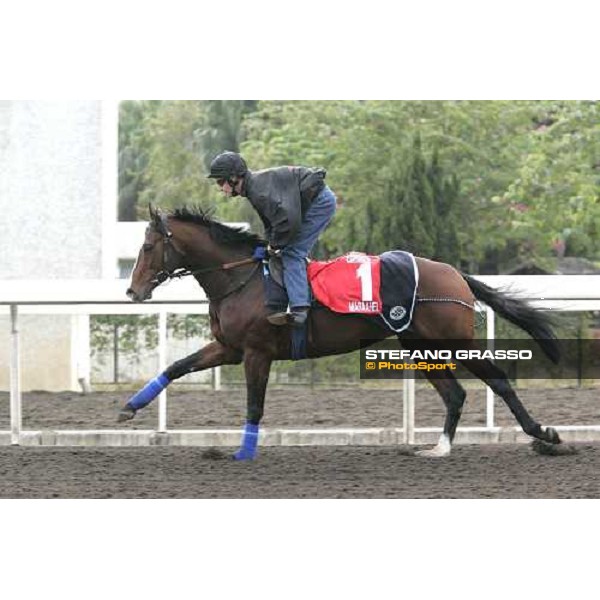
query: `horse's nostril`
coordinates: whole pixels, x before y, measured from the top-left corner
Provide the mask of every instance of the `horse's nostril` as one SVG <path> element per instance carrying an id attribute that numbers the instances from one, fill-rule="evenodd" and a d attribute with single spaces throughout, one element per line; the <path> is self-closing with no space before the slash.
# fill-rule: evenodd
<path id="1" fill-rule="evenodd" d="M 139 293 L 135 292 L 132 288 L 128 288 L 126 292 L 127 297 L 131 300 L 135 302 L 142 302 L 146 300 L 151 298 L 152 296 L 151 292 L 143 292 Z"/>

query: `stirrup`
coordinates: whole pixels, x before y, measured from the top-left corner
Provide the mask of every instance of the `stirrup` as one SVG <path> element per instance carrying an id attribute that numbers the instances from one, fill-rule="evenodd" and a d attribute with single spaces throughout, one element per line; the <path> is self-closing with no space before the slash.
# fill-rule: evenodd
<path id="1" fill-rule="evenodd" d="M 278 312 L 267 316 L 267 320 L 272 324 L 277 326 L 290 325 L 298 327 L 303 326 L 307 319 L 308 311 L 293 311 L 291 312 Z"/>
<path id="2" fill-rule="evenodd" d="M 277 312 L 267 316 L 267 320 L 272 324 L 278 326 L 282 326 L 291 323 L 291 314 L 286 312 Z"/>

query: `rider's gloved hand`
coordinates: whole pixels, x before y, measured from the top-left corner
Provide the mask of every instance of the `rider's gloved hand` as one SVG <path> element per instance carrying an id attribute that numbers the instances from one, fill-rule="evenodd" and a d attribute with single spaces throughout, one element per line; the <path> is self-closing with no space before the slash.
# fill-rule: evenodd
<path id="1" fill-rule="evenodd" d="M 255 260 L 260 261 L 265 259 L 266 257 L 267 252 L 267 248 L 263 246 L 258 246 L 254 249 L 252 257 Z"/>

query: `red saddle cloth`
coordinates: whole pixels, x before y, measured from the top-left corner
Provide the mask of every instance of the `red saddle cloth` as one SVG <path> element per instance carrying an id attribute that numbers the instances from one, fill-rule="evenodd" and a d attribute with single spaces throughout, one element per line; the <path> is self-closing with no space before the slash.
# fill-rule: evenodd
<path id="1" fill-rule="evenodd" d="M 311 261 L 307 268 L 308 277 L 314 297 L 322 304 L 333 311 L 340 313 L 350 313 L 376 315 L 382 313 L 382 305 L 380 293 L 380 257 L 367 255 L 363 253 L 353 252 L 327 262 Z"/>

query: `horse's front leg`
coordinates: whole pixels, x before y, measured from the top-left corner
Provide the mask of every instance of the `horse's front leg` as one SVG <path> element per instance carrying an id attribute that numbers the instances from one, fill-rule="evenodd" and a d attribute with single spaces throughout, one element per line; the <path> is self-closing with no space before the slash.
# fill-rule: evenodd
<path id="1" fill-rule="evenodd" d="M 244 363 L 247 388 L 247 418 L 243 433 L 241 447 L 232 457 L 236 460 L 252 460 L 256 457 L 259 430 L 259 424 L 264 412 L 264 404 L 266 391 L 272 359 L 270 355 L 261 350 L 247 349 L 244 356 Z"/>
<path id="2" fill-rule="evenodd" d="M 202 348 L 201 350 L 173 363 L 162 373 L 149 382 L 129 400 L 119 413 L 118 421 L 122 422 L 133 418 L 138 410 L 145 407 L 173 381 L 187 374 L 226 364 L 239 364 L 243 358 L 241 352 L 215 341 Z"/>

